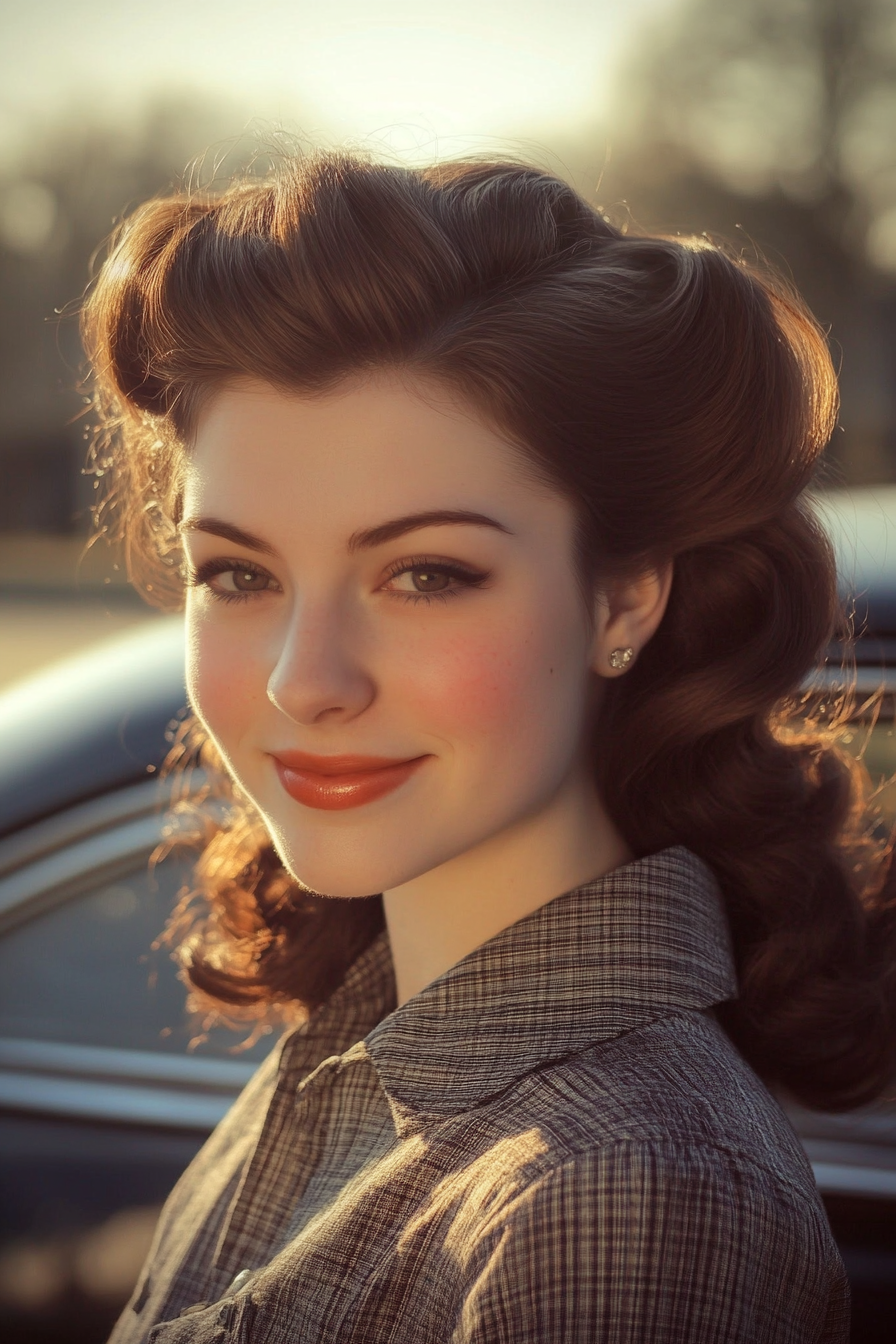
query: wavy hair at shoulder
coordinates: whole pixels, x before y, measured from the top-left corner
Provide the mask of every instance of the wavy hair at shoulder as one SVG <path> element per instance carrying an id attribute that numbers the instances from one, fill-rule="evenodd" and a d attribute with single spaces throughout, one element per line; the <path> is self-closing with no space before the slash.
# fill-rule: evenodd
<path id="1" fill-rule="evenodd" d="M 833 553 L 806 500 L 836 417 L 836 383 L 823 333 L 794 293 L 771 274 L 702 240 L 623 235 L 565 183 L 535 168 L 511 162 L 460 161 L 422 170 L 386 166 L 350 154 L 288 159 L 266 178 L 238 180 L 219 193 L 186 193 L 145 203 L 120 229 L 83 310 L 100 430 L 93 455 L 107 485 L 100 526 L 126 538 L 133 579 L 162 606 L 181 600 L 176 537 L 183 463 L 203 400 L 234 379 L 251 378 L 299 393 L 320 393 L 360 370 L 402 367 L 446 384 L 522 449 L 544 478 L 577 506 L 579 566 L 585 583 L 674 561 L 672 597 L 659 631 L 628 674 L 610 684 L 597 727 L 594 766 L 606 806 L 636 856 L 682 842 L 706 860 L 719 878 L 733 932 L 741 995 L 723 1008 L 726 1028 L 759 1074 L 812 1106 L 851 1107 L 875 1097 L 892 1076 L 896 1057 L 896 904 L 889 846 L 875 839 L 863 772 L 822 728 L 792 726 L 805 678 L 817 667 L 840 618 Z M 248 802 L 234 796 L 230 824 L 205 835 L 196 895 L 181 908 L 176 927 L 189 979 L 206 1001 L 248 1012 L 322 1002 L 383 924 L 381 900 L 329 901 L 297 890 Z"/>

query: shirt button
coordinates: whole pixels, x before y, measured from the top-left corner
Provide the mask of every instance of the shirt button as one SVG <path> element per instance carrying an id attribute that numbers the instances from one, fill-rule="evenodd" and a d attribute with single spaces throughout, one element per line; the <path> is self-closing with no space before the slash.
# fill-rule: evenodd
<path id="1" fill-rule="evenodd" d="M 237 1293 L 251 1281 L 255 1277 L 256 1271 L 247 1268 L 240 1271 L 222 1296 L 229 1297 Z"/>

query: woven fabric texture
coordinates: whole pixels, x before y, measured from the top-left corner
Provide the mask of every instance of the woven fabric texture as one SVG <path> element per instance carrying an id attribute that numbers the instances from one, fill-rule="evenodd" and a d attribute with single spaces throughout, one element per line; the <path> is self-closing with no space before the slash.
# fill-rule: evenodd
<path id="1" fill-rule="evenodd" d="M 164 1210 L 146 1268 L 110 1344 L 224 1344 L 673 1344 L 840 1344 L 848 1339 L 848 1285 L 807 1160 L 783 1112 L 720 1029 L 711 1009 L 737 993 L 726 920 L 713 876 L 695 856 L 680 847 L 635 862 L 557 898 L 494 937 L 397 1010 L 388 940 L 384 934 L 355 962 L 342 986 L 304 1025 L 285 1036 L 180 1181 Z"/>

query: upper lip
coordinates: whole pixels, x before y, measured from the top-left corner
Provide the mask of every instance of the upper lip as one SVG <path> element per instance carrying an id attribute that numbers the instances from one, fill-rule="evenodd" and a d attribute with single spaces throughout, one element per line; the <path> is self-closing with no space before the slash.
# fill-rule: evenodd
<path id="1" fill-rule="evenodd" d="M 375 771 L 406 764 L 419 757 L 410 757 L 398 758 L 353 754 L 318 756 L 299 751 L 283 751 L 277 750 L 270 753 L 283 767 L 304 773 L 331 776 Z"/>

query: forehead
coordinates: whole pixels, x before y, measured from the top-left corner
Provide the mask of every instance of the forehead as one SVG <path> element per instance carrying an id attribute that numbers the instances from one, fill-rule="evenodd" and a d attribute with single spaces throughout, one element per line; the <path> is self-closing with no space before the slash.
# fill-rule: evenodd
<path id="1" fill-rule="evenodd" d="M 288 393 L 257 382 L 227 386 L 210 399 L 199 418 L 187 464 L 186 505 L 190 514 L 196 509 L 268 531 L 280 521 L 294 526 L 298 516 L 305 527 L 354 529 L 388 517 L 436 508 L 495 509 L 552 514 L 556 526 L 571 512 L 565 500 L 538 481 L 519 450 L 442 388 L 386 373 L 342 385 L 320 397 Z"/>

